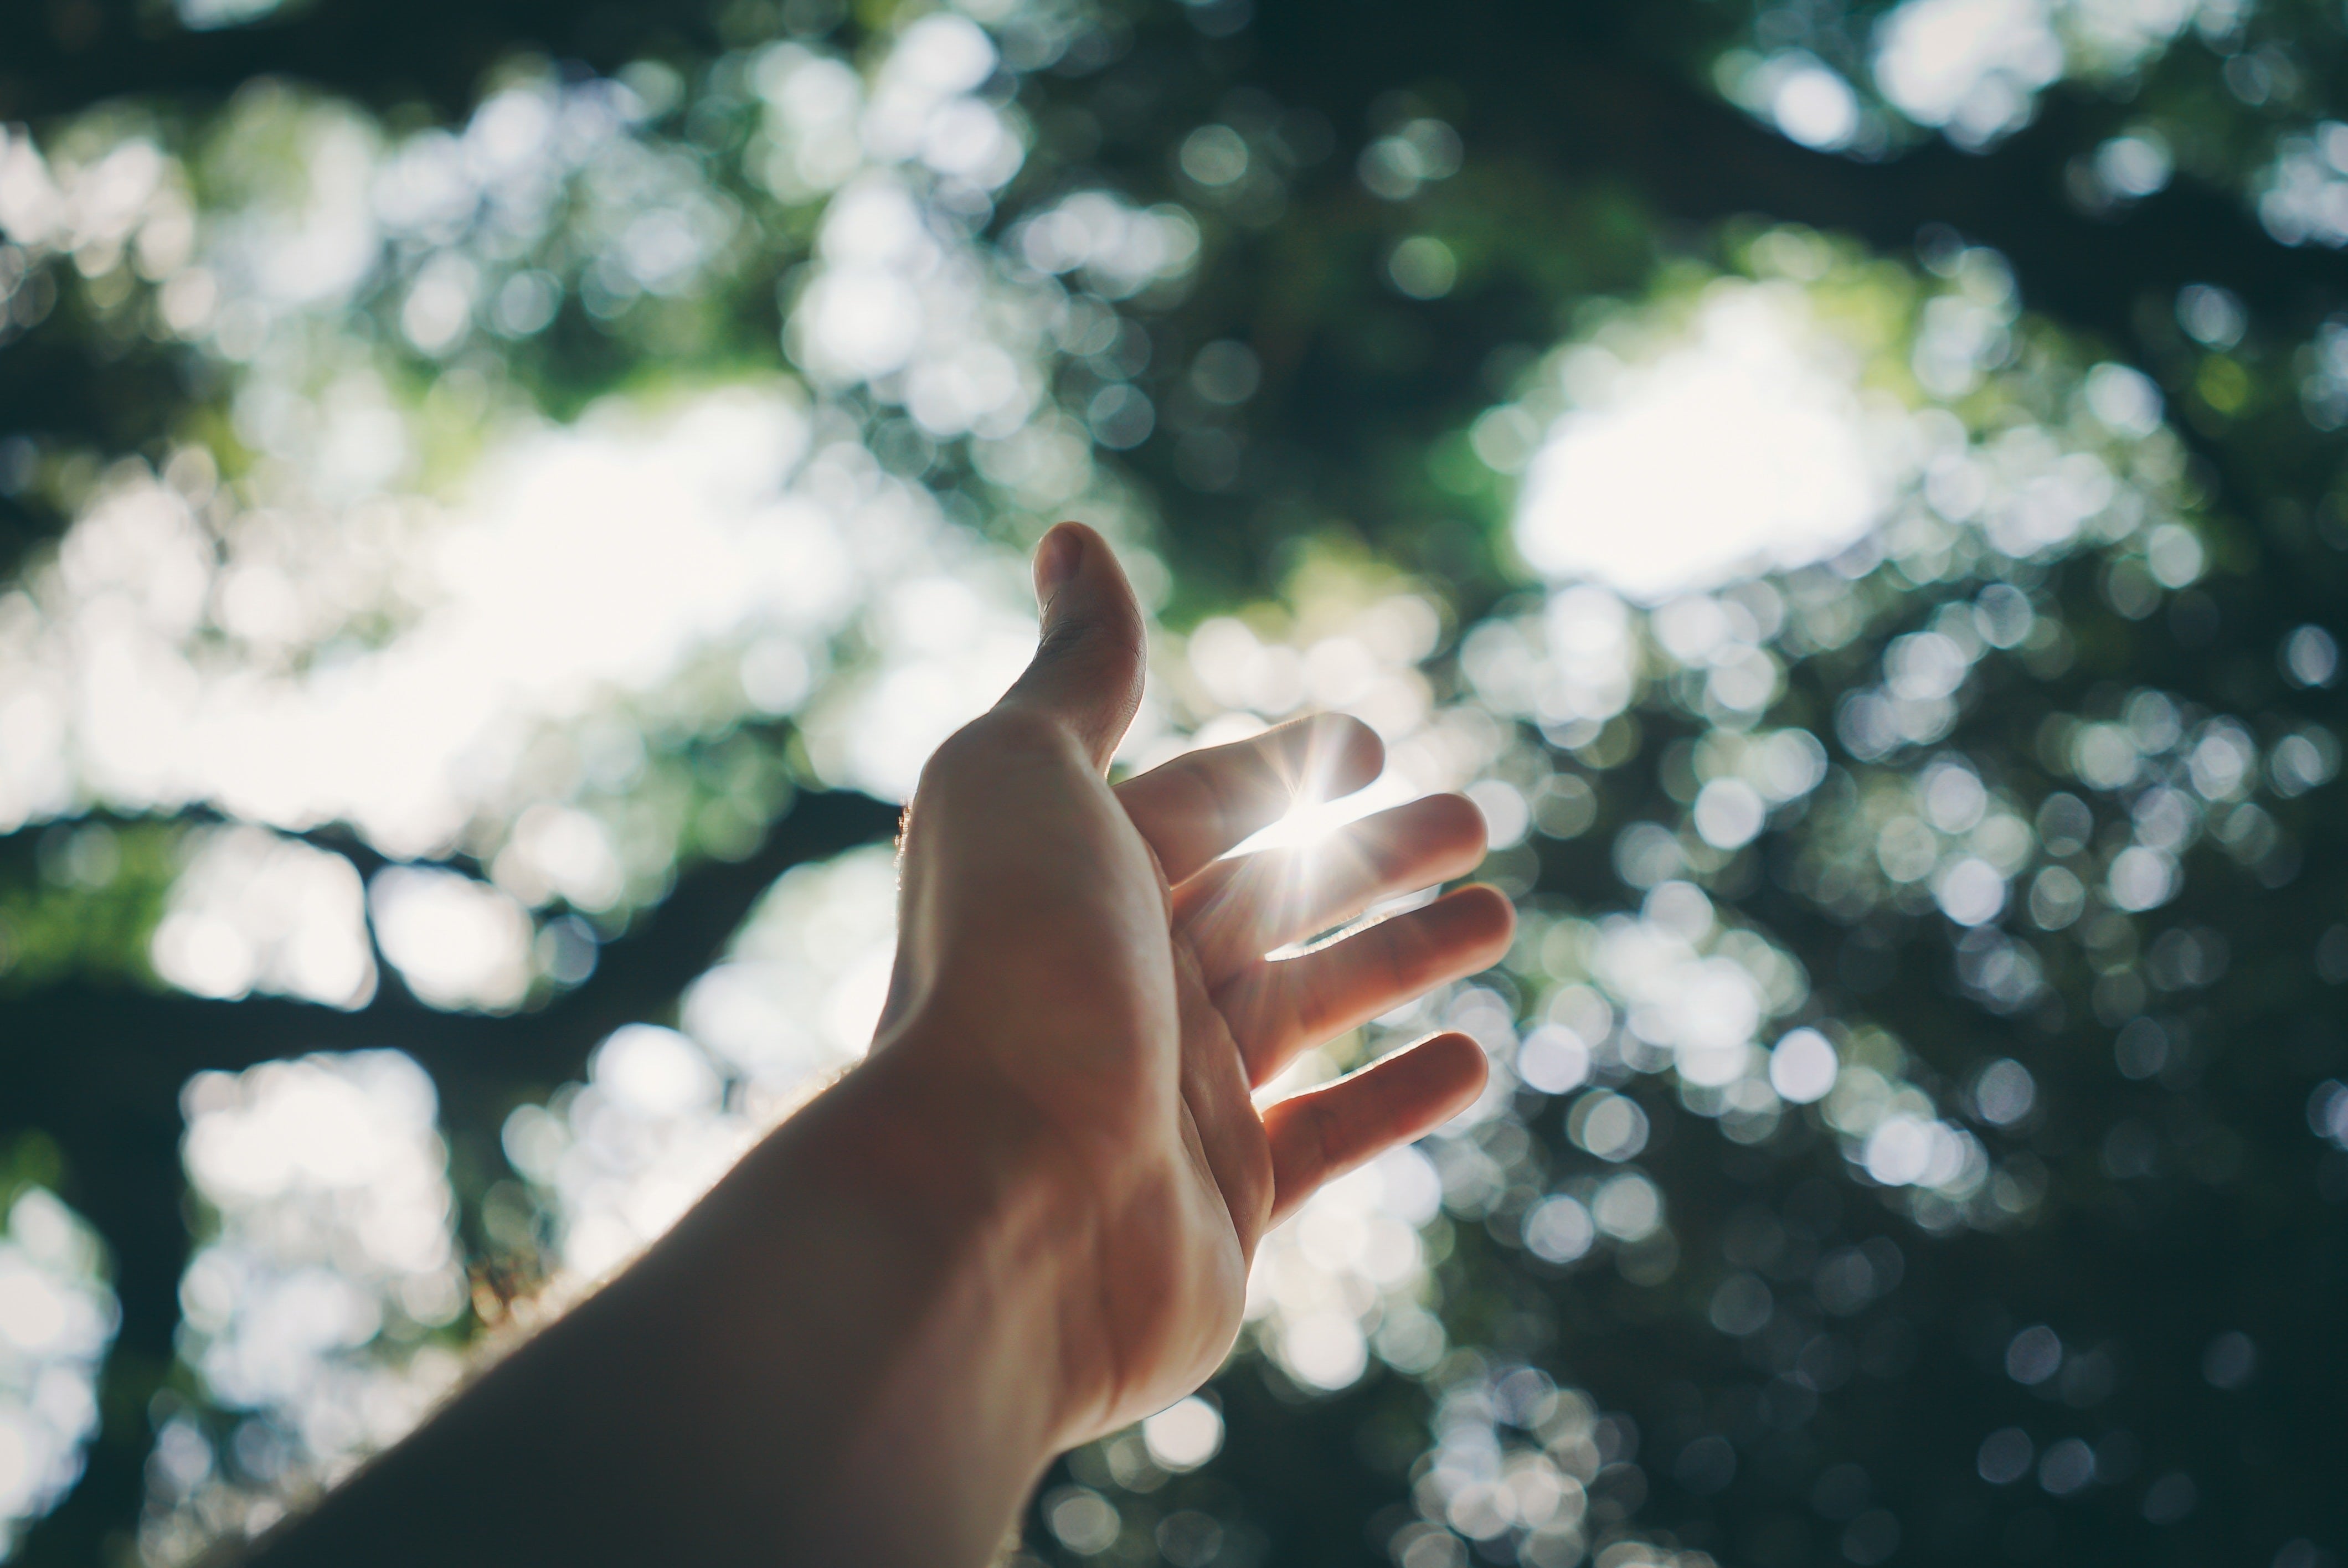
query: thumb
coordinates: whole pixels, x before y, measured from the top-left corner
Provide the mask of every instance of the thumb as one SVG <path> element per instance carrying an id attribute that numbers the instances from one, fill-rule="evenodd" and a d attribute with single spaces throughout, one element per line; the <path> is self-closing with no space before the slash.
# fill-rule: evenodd
<path id="1" fill-rule="evenodd" d="M 1133 590 L 1108 545 L 1095 530 L 1077 523 L 1061 523 L 1047 533 L 1036 551 L 1035 572 L 1042 619 L 1038 648 L 1029 666 L 997 706 L 1046 713 L 1067 725 L 1086 747 L 1095 765 L 1104 771 L 1138 706 L 1145 664 L 1143 619 Z"/>

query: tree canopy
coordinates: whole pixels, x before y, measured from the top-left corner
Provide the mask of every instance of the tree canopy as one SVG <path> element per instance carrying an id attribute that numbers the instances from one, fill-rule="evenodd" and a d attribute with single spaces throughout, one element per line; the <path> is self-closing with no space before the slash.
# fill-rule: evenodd
<path id="1" fill-rule="evenodd" d="M 888 978 L 896 814 L 928 749 L 1000 692 L 1033 637 L 1023 551 L 1062 516 L 1117 538 L 1159 621 L 1132 766 L 1316 707 L 1360 713 L 1395 760 L 1366 804 L 1468 788 L 1521 931 L 1506 964 L 1308 1057 L 1292 1088 L 1445 1024 L 1486 1043 L 1494 1087 L 1457 1122 L 1335 1184 L 1266 1244 L 1240 1350 L 1208 1390 L 1055 1467 L 1018 1561 L 1427 1567 L 2230 1561 L 2316 1568 L 2348 1541 L 2336 1481 L 2348 1151 L 2348 847 L 2336 812 L 2348 364 L 2348 21 L 2292 0 L 1941 0 L 1265 7 L 1242 0 L 726 0 L 711 5 L 54 0 L 0 15 L 0 1550 L 22 1563 L 177 1563 L 267 1523 L 416 1421 L 478 1348 L 526 1328 L 661 1231 L 746 1144 L 862 1052 Z"/>

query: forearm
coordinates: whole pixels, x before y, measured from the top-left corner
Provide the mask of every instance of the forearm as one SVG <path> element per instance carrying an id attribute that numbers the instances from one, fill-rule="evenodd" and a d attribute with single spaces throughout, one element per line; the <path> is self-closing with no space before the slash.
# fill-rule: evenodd
<path id="1" fill-rule="evenodd" d="M 1263 957 L 1389 897 L 1465 872 L 1483 855 L 1483 820 L 1464 797 L 1435 797 L 1358 823 L 1323 851 L 1223 859 L 1308 788 L 1375 777 L 1377 741 L 1365 726 L 1303 724 L 1193 755 L 1111 789 L 1106 768 L 1141 694 L 1142 614 L 1104 540 L 1074 525 L 1054 530 L 1037 558 L 1046 628 L 1035 662 L 994 712 L 956 733 L 925 767 L 903 840 L 899 943 L 887 1040 L 866 1064 L 767 1141 L 635 1267 L 504 1364 L 257 1555 L 264 1568 L 407 1564 L 854 1563 L 880 1568 L 976 1568 L 992 1553 L 1055 1450 L 1161 1408 L 1212 1374 L 1241 1323 L 1248 1264 L 1266 1226 L 1327 1180 L 1466 1106 L 1485 1079 L 1483 1049 L 1450 1033 L 1261 1114 L 1251 1095 L 1304 1048 L 1499 957 L 1510 938 L 1506 901 L 1473 888 L 1276 967 Z"/>
<path id="2" fill-rule="evenodd" d="M 637 1265 L 489 1373 L 411 1438 L 372 1464 L 253 1558 L 263 1568 L 378 1563 L 629 1564 L 660 1562 L 980 1564 L 994 1548 L 1060 1438 L 1059 1334 L 1052 1185 L 1033 1179 L 1014 1107 L 983 1106 L 893 1054 L 860 1069 L 770 1137 Z"/>

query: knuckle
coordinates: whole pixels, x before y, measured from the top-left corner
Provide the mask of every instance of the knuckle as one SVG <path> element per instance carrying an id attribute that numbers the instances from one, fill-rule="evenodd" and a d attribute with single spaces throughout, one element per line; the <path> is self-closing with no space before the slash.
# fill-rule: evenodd
<path id="1" fill-rule="evenodd" d="M 1325 1176 L 1339 1165 L 1343 1151 L 1341 1119 L 1333 1099 L 1324 1094 L 1310 1100 L 1305 1111 L 1307 1143 L 1313 1155 L 1313 1167 L 1317 1175 Z"/>
<path id="2" fill-rule="evenodd" d="M 967 723 L 941 743 L 922 770 L 919 794 L 948 793 L 963 784 L 993 775 L 1004 768 L 1064 757 L 1073 743 L 1064 725 L 1048 714 L 1016 707 L 1000 707 Z"/>
<path id="3" fill-rule="evenodd" d="M 1258 785 L 1246 764 L 1255 760 L 1251 757 L 1231 758 L 1213 751 L 1194 754 L 1183 775 L 1197 794 L 1203 814 L 1219 818 L 1236 818 L 1250 809 Z"/>
<path id="4" fill-rule="evenodd" d="M 1066 755 L 1074 743 L 1066 723 L 1053 714 L 1021 706 L 1003 706 L 994 710 L 967 725 L 964 732 L 985 756 L 1025 760 L 1047 757 L 1056 760 Z"/>
<path id="5" fill-rule="evenodd" d="M 1374 944 L 1365 956 L 1374 966 L 1408 987 L 1423 987 L 1434 978 L 1437 969 L 1434 948 L 1419 923 L 1407 915 L 1385 921 L 1364 934 Z"/>
<path id="6" fill-rule="evenodd" d="M 1038 643 L 1036 663 L 1076 667 L 1089 674 L 1132 677 L 1138 674 L 1142 658 L 1140 630 L 1122 615 L 1080 612 L 1064 613 L 1045 628 Z"/>
<path id="7" fill-rule="evenodd" d="M 1247 1228 L 1241 1233 L 1251 1239 L 1261 1235 L 1268 1223 L 1276 1200 L 1277 1185 L 1275 1164 L 1268 1141 L 1259 1136 L 1248 1141 L 1240 1153 L 1226 1199 L 1236 1219 L 1241 1218 Z"/>
<path id="8" fill-rule="evenodd" d="M 1428 807 L 1437 830 L 1447 840 L 1481 848 L 1488 834 L 1487 821 L 1480 808 L 1467 794 L 1455 793 L 1430 797 L 1433 804 Z"/>
<path id="9" fill-rule="evenodd" d="M 1300 970 L 1293 982 L 1297 992 L 1296 1012 L 1308 1033 L 1321 1034 L 1348 1011 L 1348 977 L 1334 965 L 1313 964 L 1308 960 L 1295 960 L 1294 964 Z"/>

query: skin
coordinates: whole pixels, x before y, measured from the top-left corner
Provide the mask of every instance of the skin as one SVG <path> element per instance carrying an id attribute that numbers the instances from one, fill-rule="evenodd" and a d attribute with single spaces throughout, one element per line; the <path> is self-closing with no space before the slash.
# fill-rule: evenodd
<path id="1" fill-rule="evenodd" d="M 1140 699 L 1144 622 L 1114 553 L 1089 528 L 1062 524 L 1037 551 L 1044 630 L 1034 663 L 995 709 L 948 740 L 924 771 L 903 835 L 900 953 L 870 1058 L 768 1137 L 647 1255 L 251 1555 L 261 1564 L 775 1563 L 981 1565 L 998 1550 L 1053 1456 L 1164 1408 L 1215 1372 L 1239 1331 L 1248 1266 L 1262 1235 L 1326 1181 L 1457 1113 L 1484 1082 L 1483 1051 L 1463 1034 L 1439 1034 L 1336 1082 L 1258 1110 L 1252 1093 L 1303 1050 L 1498 958 L 1512 935 L 1510 906 L 1493 889 L 1471 886 L 1296 958 L 1265 958 L 1378 902 L 1462 876 L 1482 858 L 1483 823 L 1463 797 L 1437 795 L 1375 815 L 1308 849 L 1220 858 L 1306 793 L 1343 795 L 1378 775 L 1383 750 L 1365 725 L 1325 715 L 1186 757 L 1111 787 L 1107 765 Z"/>

